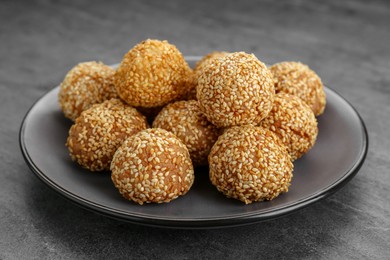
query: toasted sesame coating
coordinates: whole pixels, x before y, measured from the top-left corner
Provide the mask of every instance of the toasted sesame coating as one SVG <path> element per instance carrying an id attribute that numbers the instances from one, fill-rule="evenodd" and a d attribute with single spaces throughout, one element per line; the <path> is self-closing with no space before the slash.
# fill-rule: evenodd
<path id="1" fill-rule="evenodd" d="M 317 120 L 313 112 L 307 104 L 302 101 L 299 97 L 284 93 L 278 93 L 275 97 L 273 107 L 267 117 L 261 121 L 260 126 L 268 129 L 275 133 L 282 141 L 285 145 L 293 161 L 299 158 L 314 146 L 318 133 Z"/>
<path id="2" fill-rule="evenodd" d="M 249 125 L 244 126 L 237 126 L 229 128 L 218 138 L 209 155 L 210 180 L 217 189 L 228 197 L 237 199 L 247 204 L 257 201 L 269 200 L 273 199 L 283 192 L 287 192 L 292 178 L 293 165 L 290 157 L 285 147 L 281 141 L 274 133 L 267 129 L 260 127 Z"/>
<path id="3" fill-rule="evenodd" d="M 195 74 L 199 74 L 205 66 L 207 66 L 213 59 L 218 58 L 225 56 L 228 52 L 215 51 L 210 53 L 209 53 L 201 58 L 196 64 L 194 70 Z"/>
<path id="4" fill-rule="evenodd" d="M 316 116 L 321 115 L 324 111 L 326 104 L 326 97 L 322 81 L 318 75 L 306 65 L 299 62 L 285 61 L 287 62 L 276 63 L 269 68 L 274 76 L 276 93 L 282 92 L 295 95 L 302 99 L 312 110 Z"/>
<path id="5" fill-rule="evenodd" d="M 151 40 L 149 39 L 138 44 L 125 54 L 115 74 L 115 84 L 119 97 L 132 106 L 137 107 L 155 107 L 164 105 L 186 94 L 192 88 L 193 80 L 193 72 L 178 49 L 173 45 L 165 41 Z"/>
<path id="6" fill-rule="evenodd" d="M 112 99 L 99 104 L 95 104 L 90 108 L 82 112 L 70 129 L 66 144 L 69 150 L 72 159 L 78 163 L 83 167 L 93 171 L 109 170 L 111 161 L 116 150 L 126 138 L 148 127 L 145 117 L 138 112 L 135 108 L 129 106 L 118 99 Z"/>
<path id="7" fill-rule="evenodd" d="M 197 99 L 196 94 L 196 89 L 198 78 L 202 70 L 212 59 L 222 57 L 226 54 L 227 54 L 227 52 L 223 52 L 216 51 L 212 52 L 203 57 L 197 62 L 193 71 L 194 71 L 194 80 L 193 87 L 184 99 L 187 100 L 195 100 Z"/>
<path id="8" fill-rule="evenodd" d="M 162 128 L 175 134 L 188 148 L 194 166 L 203 165 L 207 165 L 207 157 L 213 145 L 216 141 L 219 135 L 219 129 L 208 121 L 207 119 L 200 110 L 197 100 L 191 100 L 189 101 L 179 101 L 169 104 L 163 108 L 161 112 L 158 114 L 153 123 L 153 128 Z"/>
<path id="9" fill-rule="evenodd" d="M 126 139 L 116 152 L 111 165 L 111 178 L 115 186 L 126 199 L 131 200 L 139 204 L 150 203 L 158 203 L 169 202 L 188 192 L 194 181 L 194 171 L 188 150 L 184 144 L 173 134 L 163 129 L 154 128 L 142 131 Z"/>
<path id="10" fill-rule="evenodd" d="M 95 104 L 101 103 L 106 100 L 117 97 L 116 90 L 114 84 L 114 78 L 115 70 L 112 68 L 102 63 L 92 61 L 90 62 L 86 62 L 80 63 L 71 69 L 67 74 L 61 84 L 58 96 L 60 106 L 65 116 L 73 121 L 81 114 L 81 112 L 89 108 Z"/>
<path id="11" fill-rule="evenodd" d="M 210 122 L 219 127 L 226 127 L 238 125 L 253 124 L 258 124 L 262 119 L 266 117 L 271 109 L 275 93 L 274 84 L 272 75 L 265 65 L 252 54 L 247 54 L 243 52 L 231 53 L 219 58 L 213 59 L 204 68 L 198 79 L 197 93 L 197 97 L 202 111 Z"/>

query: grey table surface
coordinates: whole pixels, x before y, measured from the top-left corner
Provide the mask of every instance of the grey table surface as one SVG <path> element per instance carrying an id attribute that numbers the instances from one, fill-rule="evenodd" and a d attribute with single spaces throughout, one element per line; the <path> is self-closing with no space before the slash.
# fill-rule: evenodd
<path id="1" fill-rule="evenodd" d="M 0 259 L 257 259 L 261 258 L 356 259 L 389 259 L 390 251 L 390 137 L 390 3 L 386 1 L 185 1 L 119 1 L 110 3 L 102 1 L 2 1 L 0 3 L 0 166 L 1 173 L 0 190 Z M 209 230 L 177 230 L 146 227 L 114 220 L 83 209 L 60 196 L 35 177 L 24 161 L 18 143 L 19 127 L 25 114 L 34 101 L 61 82 L 66 72 L 79 61 L 100 60 L 107 64 L 117 63 L 132 46 L 147 38 L 166 39 L 177 46 L 185 55 L 204 55 L 214 50 L 241 51 L 251 52 L 268 64 L 286 60 L 301 61 L 309 65 L 320 75 L 324 82 L 352 103 L 365 121 L 370 139 L 370 146 L 365 163 L 357 175 L 341 190 L 329 197 L 289 216 L 248 226 Z"/>

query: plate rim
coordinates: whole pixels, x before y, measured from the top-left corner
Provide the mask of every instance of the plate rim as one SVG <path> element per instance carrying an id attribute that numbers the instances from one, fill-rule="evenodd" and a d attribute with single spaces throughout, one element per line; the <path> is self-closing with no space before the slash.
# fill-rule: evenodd
<path id="1" fill-rule="evenodd" d="M 124 221 L 148 226 L 174 228 L 199 229 L 228 227 L 245 225 L 281 217 L 295 212 L 308 206 L 324 198 L 329 196 L 342 188 L 357 174 L 364 162 L 368 151 L 369 139 L 367 128 L 361 116 L 352 104 L 342 96 L 334 90 L 326 86 L 324 88 L 339 97 L 350 107 L 357 117 L 361 129 L 363 134 L 363 140 L 362 147 L 356 160 L 352 166 L 336 181 L 306 198 L 292 202 L 276 210 L 270 209 L 259 214 L 253 212 L 237 215 L 225 217 L 202 218 L 184 218 L 180 219 L 167 217 L 159 217 L 136 213 L 131 213 L 99 204 L 79 196 L 67 190 L 47 177 L 34 162 L 30 156 L 24 140 L 25 128 L 30 114 L 33 109 L 45 96 L 58 89 L 59 85 L 46 92 L 36 100 L 28 110 L 24 116 L 19 131 L 19 144 L 24 160 L 32 172 L 42 181 L 57 193 L 79 206 L 90 211 L 106 216 Z M 186 61 L 193 61 L 200 58 L 197 56 L 186 56 Z M 117 64 L 111 65 L 116 66 Z"/>

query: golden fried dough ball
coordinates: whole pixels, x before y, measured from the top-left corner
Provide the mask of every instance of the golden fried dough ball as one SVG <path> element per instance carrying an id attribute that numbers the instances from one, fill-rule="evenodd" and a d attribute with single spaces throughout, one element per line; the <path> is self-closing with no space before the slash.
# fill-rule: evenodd
<path id="1" fill-rule="evenodd" d="M 326 104 L 326 97 L 322 81 L 318 75 L 306 65 L 299 62 L 285 61 L 287 62 L 276 63 L 269 68 L 274 76 L 276 93 L 282 92 L 298 96 L 300 98 L 310 107 L 316 116 L 321 115 L 324 111 Z"/>
<path id="2" fill-rule="evenodd" d="M 115 70 L 112 68 L 102 63 L 92 61 L 90 62 L 86 62 L 80 63 L 71 69 L 67 74 L 61 84 L 58 96 L 60 106 L 65 116 L 73 121 L 81 114 L 81 112 L 89 108 L 95 104 L 101 103 L 106 100 L 118 97 L 114 85 L 114 78 Z"/>
<path id="3" fill-rule="evenodd" d="M 267 129 L 250 125 L 232 127 L 228 129 L 218 138 L 209 155 L 210 180 L 217 189 L 228 197 L 237 199 L 247 204 L 257 201 L 269 200 L 273 199 L 283 192 L 287 192 L 292 178 L 293 165 L 286 148 L 279 138 L 274 133 Z"/>
<path id="4" fill-rule="evenodd" d="M 307 104 L 302 101 L 299 97 L 281 92 L 276 95 L 273 106 L 270 113 L 265 119 L 261 121 L 260 126 L 268 129 L 274 132 L 280 138 L 287 148 L 292 160 L 295 160 L 299 158 L 314 146 L 318 133 L 317 120 L 313 112 Z"/>
<path id="5" fill-rule="evenodd" d="M 264 64 L 260 61 L 252 54 L 247 54 L 243 52 L 229 53 L 220 58 L 213 59 L 203 68 L 198 80 L 197 93 L 197 97 L 202 111 L 206 116 L 208 120 L 218 127 L 226 127 L 238 125 L 253 124 L 258 124 L 262 119 L 266 117 L 271 109 L 275 93 L 273 78 L 271 73 Z"/>
<path id="6" fill-rule="evenodd" d="M 70 129 L 66 144 L 69 150 L 72 159 L 83 167 L 93 171 L 97 171 L 108 170 L 113 156 L 116 150 L 126 138 L 148 127 L 145 117 L 139 113 L 136 109 L 129 106 L 118 99 L 112 99 L 99 104 L 95 104 L 90 108 L 82 112 Z"/>
<path id="7" fill-rule="evenodd" d="M 193 80 L 193 72 L 178 49 L 174 45 L 170 44 L 166 41 L 152 40 L 149 39 L 138 44 L 127 53 L 120 64 L 115 75 L 115 84 L 119 97 L 132 106 L 137 107 L 156 107 L 164 105 L 176 99 L 185 95 L 192 88 Z"/>
<path id="8" fill-rule="evenodd" d="M 186 147 L 174 134 L 163 129 L 155 128 L 142 131 L 130 137 L 119 147 L 114 156 L 111 166 L 111 178 L 115 186 L 126 199 L 131 200 L 139 204 L 148 203 L 156 203 L 169 202 L 188 192 L 194 181 L 194 171 L 188 150 Z"/>
<path id="9" fill-rule="evenodd" d="M 190 153 L 194 166 L 203 165 L 207 165 L 207 157 L 211 148 L 216 141 L 219 135 L 219 129 L 208 121 L 207 119 L 200 110 L 197 100 L 191 100 L 189 101 L 179 101 L 169 104 L 163 108 L 161 112 L 158 114 L 153 123 L 153 127 L 164 129 L 173 133 L 186 145 Z"/>

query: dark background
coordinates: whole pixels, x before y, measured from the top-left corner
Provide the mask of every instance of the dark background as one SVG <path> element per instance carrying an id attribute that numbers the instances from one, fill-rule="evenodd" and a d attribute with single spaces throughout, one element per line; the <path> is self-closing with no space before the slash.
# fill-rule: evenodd
<path id="1" fill-rule="evenodd" d="M 144 259 L 164 258 L 177 259 L 252 258 L 367 259 L 386 259 L 390 253 L 390 179 L 389 175 L 390 117 L 390 1 L 384 1 L 137 1 L 42 1 L 2 1 L 0 3 L 0 123 L 0 259 L 121 259 L 125 258 Z M 184 55 L 203 55 L 215 50 L 252 52 L 263 61 L 270 64 L 284 60 L 297 60 L 310 65 L 321 77 L 325 83 L 346 98 L 358 111 L 367 125 L 370 139 L 370 146 L 366 161 L 357 176 L 341 190 L 332 196 L 294 214 L 278 219 L 248 226 L 213 230 L 174 230 L 143 227 L 110 219 L 82 209 L 58 195 L 34 176 L 23 160 L 18 143 L 19 128 L 24 115 L 35 100 L 60 83 L 68 70 L 81 61 L 100 60 L 107 64 L 117 63 L 132 46 L 147 38 L 166 39 L 177 46 Z"/>

